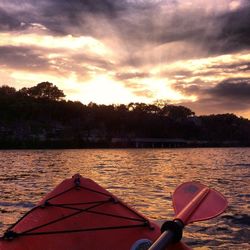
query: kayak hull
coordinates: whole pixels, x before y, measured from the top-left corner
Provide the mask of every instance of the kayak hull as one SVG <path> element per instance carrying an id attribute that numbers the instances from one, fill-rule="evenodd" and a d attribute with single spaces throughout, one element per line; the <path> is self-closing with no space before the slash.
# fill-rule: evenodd
<path id="1" fill-rule="evenodd" d="M 135 242 L 141 239 L 147 239 L 153 242 L 160 236 L 160 229 L 158 225 L 150 221 L 145 217 L 124 203 L 116 197 L 93 181 L 77 174 L 70 179 L 66 179 L 40 201 L 37 206 L 30 211 L 14 225 L 9 230 L 5 237 L 0 239 L 0 249 L 3 250 L 60 250 L 71 250 L 96 249 L 110 250 L 114 249 L 129 250 Z M 172 246 L 167 249 L 190 249 L 181 243 Z"/>

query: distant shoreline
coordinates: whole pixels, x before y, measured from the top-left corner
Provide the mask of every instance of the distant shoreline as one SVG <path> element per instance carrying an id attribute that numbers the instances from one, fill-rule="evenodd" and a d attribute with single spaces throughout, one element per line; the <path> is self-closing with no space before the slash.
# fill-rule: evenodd
<path id="1" fill-rule="evenodd" d="M 144 149 L 148 148 L 155 149 L 153 148 L 161 149 L 165 148 L 165 149 L 169 148 L 173 149 L 174 148 L 218 148 L 241 147 L 250 147 L 250 141 L 248 144 L 247 142 L 243 143 L 239 141 L 224 141 L 220 142 L 210 141 L 198 141 L 200 142 L 193 141 L 182 140 L 173 139 L 168 141 L 166 138 L 164 142 L 158 141 L 154 141 L 157 139 L 153 138 L 152 143 L 148 140 L 141 141 L 139 140 L 130 141 L 126 143 L 112 143 L 109 141 L 105 141 L 92 143 L 69 141 L 65 141 L 61 142 L 57 141 L 49 142 L 50 141 L 36 143 L 24 142 L 17 142 L 17 141 L 10 143 L 4 143 L 0 142 L 0 150 L 26 150 L 33 149 L 37 150 L 42 149 Z"/>
<path id="2" fill-rule="evenodd" d="M 203 147 L 243 147 L 250 146 L 250 120 L 229 113 L 223 114 L 200 116 L 196 116 L 194 112 L 187 107 L 168 104 L 166 102 L 157 104 L 134 103 L 115 105 L 98 105 L 94 103 L 87 105 L 78 102 L 66 101 L 59 98 L 65 95 L 51 83 L 47 82 L 43 82 L 34 87 L 17 91 L 13 87 L 5 86 L 0 87 L 0 149 L 45 149 L 49 148 L 53 149 L 114 148 L 180 148 Z M 52 90 L 57 90 L 55 96 L 45 95 L 47 89 Z"/>

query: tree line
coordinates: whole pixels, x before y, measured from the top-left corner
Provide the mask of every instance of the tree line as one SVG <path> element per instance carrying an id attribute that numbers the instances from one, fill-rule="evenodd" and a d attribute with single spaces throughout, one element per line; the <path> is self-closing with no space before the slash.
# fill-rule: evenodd
<path id="1" fill-rule="evenodd" d="M 1 85 L 0 90 L 0 148 L 22 148 L 57 147 L 62 148 L 101 147 L 124 146 L 135 146 L 131 142 L 136 138 L 162 138 L 171 140 L 176 139 L 189 141 L 193 142 L 193 146 L 222 146 L 226 145 L 231 146 L 248 146 L 250 143 L 250 120 L 231 114 L 227 114 L 200 116 L 196 116 L 194 112 L 187 107 L 168 104 L 163 102 L 157 102 L 153 104 L 136 103 L 113 105 L 100 105 L 93 103 L 85 105 L 80 102 L 66 101 L 64 92 L 50 82 L 42 82 L 33 87 L 29 88 L 16 89 L 7 85 Z M 113 144 L 114 138 L 119 139 L 120 144 Z"/>

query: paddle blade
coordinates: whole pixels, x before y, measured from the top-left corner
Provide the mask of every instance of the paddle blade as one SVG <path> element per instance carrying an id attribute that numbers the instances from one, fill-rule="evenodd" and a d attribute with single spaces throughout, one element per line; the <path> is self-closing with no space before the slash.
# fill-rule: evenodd
<path id="1" fill-rule="evenodd" d="M 224 196 L 215 190 L 209 188 L 202 184 L 198 182 L 188 182 L 180 185 L 175 191 L 173 195 L 173 204 L 175 212 L 176 217 L 174 218 L 181 220 L 185 225 L 192 222 L 206 220 L 215 217 L 224 212 L 227 207 L 227 201 Z"/>

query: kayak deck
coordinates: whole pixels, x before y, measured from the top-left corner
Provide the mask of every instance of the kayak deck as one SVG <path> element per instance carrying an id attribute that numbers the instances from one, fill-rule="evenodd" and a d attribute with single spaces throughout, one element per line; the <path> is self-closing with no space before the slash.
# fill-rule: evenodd
<path id="1" fill-rule="evenodd" d="M 110 250 L 114 249 L 129 250 L 135 242 L 141 239 L 148 239 L 153 242 L 160 236 L 160 229 L 158 226 L 136 211 L 128 206 L 116 197 L 93 181 L 77 174 L 70 179 L 66 179 L 44 198 L 32 209 L 12 226 L 0 240 L 0 250 L 27 250 L 34 249 L 39 250 L 48 249 L 46 250 L 68 249 L 80 250 L 87 249 L 99 249 Z M 187 249 L 182 242 L 171 247 L 170 249 Z"/>

